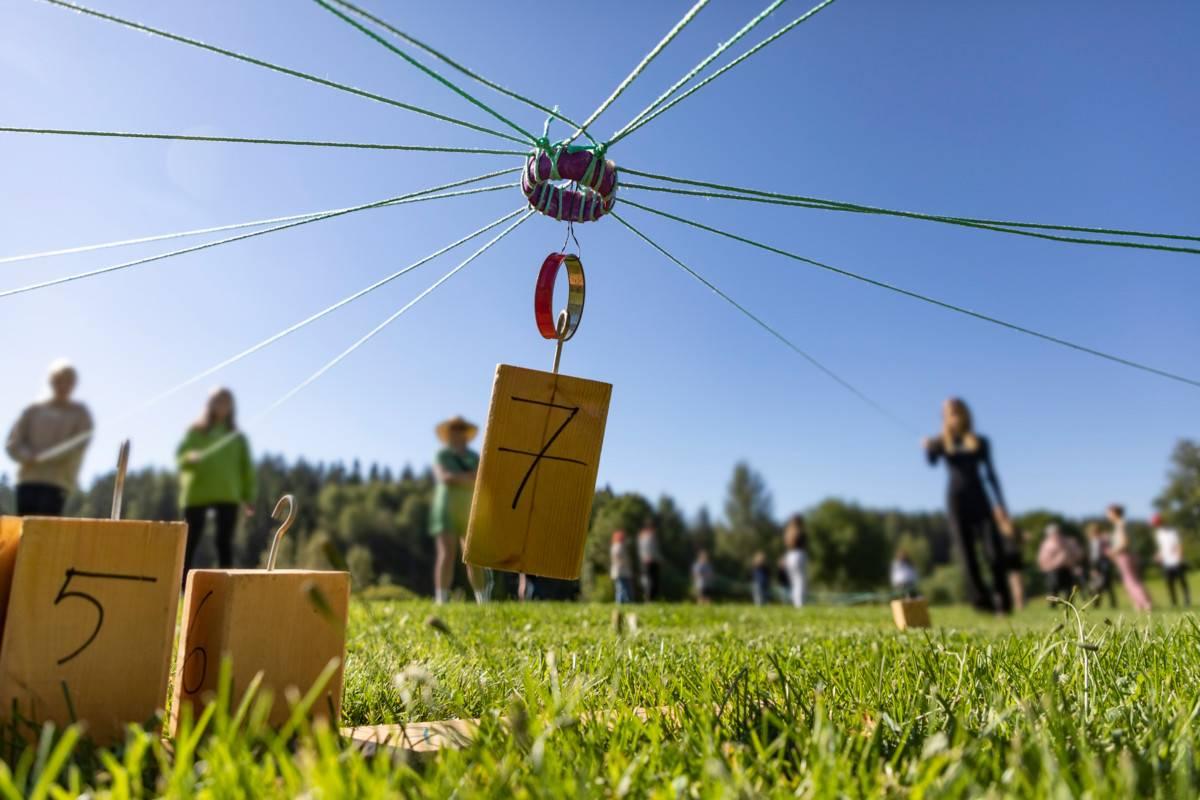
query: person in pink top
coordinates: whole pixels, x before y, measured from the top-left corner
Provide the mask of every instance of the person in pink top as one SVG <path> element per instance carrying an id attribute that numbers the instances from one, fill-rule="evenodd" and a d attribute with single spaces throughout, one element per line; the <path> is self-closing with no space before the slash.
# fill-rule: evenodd
<path id="1" fill-rule="evenodd" d="M 1134 554 L 1131 550 L 1126 529 L 1124 509 L 1121 505 L 1113 504 L 1107 508 L 1107 516 L 1114 528 L 1109 549 L 1109 556 L 1117 568 L 1125 588 L 1136 610 L 1150 612 L 1151 602 L 1148 593 L 1140 579 Z"/>

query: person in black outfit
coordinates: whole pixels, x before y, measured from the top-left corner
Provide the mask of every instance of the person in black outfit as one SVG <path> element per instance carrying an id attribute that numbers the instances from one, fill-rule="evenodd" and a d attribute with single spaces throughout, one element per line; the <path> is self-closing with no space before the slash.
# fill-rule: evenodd
<path id="1" fill-rule="evenodd" d="M 1010 613 L 1013 603 L 1008 578 L 1009 564 L 1001 528 L 1009 523 L 1000 485 L 992 461 L 988 438 L 975 434 L 969 409 L 960 398 L 949 398 L 943 406 L 943 424 L 940 436 L 923 440 L 923 446 L 930 464 L 935 465 L 939 459 L 946 461 L 949 473 L 947 496 L 947 516 L 952 535 L 957 543 L 956 550 L 967 580 L 968 598 L 976 609 L 998 613 Z M 980 549 L 989 569 L 991 581 L 986 579 L 980 567 Z M 984 485 L 985 479 L 993 494 L 990 499 Z"/>

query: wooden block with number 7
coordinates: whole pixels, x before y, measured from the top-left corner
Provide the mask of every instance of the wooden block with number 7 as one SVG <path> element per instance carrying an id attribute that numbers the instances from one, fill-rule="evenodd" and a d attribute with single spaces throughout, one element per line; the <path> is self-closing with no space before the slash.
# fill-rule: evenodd
<path id="1" fill-rule="evenodd" d="M 14 708 L 20 718 L 36 724 L 52 722 L 61 727 L 78 720 L 86 725 L 85 735 L 102 744 L 123 741 L 127 724 L 145 724 L 164 708 L 186 537 L 185 523 L 27 517 L 0 520 L 0 550 L 9 553 L 15 542 L 15 559 L 0 558 L 0 598 L 7 592 L 7 611 L 0 651 L 0 707 L 6 720 Z"/>
<path id="2" fill-rule="evenodd" d="M 470 564 L 561 579 L 578 579 L 582 562 L 612 387 L 607 383 L 501 364 L 497 369 L 463 557 Z"/>

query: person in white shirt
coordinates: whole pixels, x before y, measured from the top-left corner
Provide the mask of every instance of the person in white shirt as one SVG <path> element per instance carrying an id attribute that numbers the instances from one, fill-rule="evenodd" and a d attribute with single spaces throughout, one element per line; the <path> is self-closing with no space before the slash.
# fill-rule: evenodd
<path id="1" fill-rule="evenodd" d="M 807 565 L 807 536 L 804 516 L 796 514 L 789 519 L 784 531 L 784 540 L 785 550 L 782 565 L 788 579 L 792 605 L 798 608 L 804 605 L 806 591 Z"/>
<path id="2" fill-rule="evenodd" d="M 917 571 L 907 551 L 901 547 L 896 553 L 890 567 L 890 582 L 894 595 L 905 598 L 913 598 L 918 596 L 917 584 L 918 576 Z"/>
<path id="3" fill-rule="evenodd" d="M 1176 529 L 1164 526 L 1161 514 L 1156 513 L 1151 516 L 1151 524 L 1155 531 L 1155 539 L 1157 547 L 1156 559 L 1163 571 L 1171 599 L 1172 606 L 1178 605 L 1176 585 L 1182 590 L 1184 606 L 1190 606 L 1190 591 L 1186 576 L 1186 565 L 1183 558 L 1181 537 Z"/>

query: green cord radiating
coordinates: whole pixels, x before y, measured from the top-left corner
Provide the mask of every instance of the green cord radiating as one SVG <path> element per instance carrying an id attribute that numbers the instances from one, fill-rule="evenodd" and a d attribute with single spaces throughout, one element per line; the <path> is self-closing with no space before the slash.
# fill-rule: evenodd
<path id="1" fill-rule="evenodd" d="M 587 119 L 577 127 L 576 131 L 566 140 L 567 145 L 573 141 L 599 117 L 633 82 L 642 72 L 696 16 L 707 4 L 710 0 L 698 0 L 670 31 L 651 50 L 634 68 L 630 73 Z"/>
<path id="2" fill-rule="evenodd" d="M 783 36 L 831 4 L 835 0 L 825 0 L 804 14 L 791 22 L 691 88 L 643 118 L 635 124 L 609 139 L 608 144 L 611 145 L 645 125 L 720 76 Z"/>
<path id="3" fill-rule="evenodd" d="M 609 213 L 632 232 L 722 299 L 731 305 L 826 375 L 894 423 L 907 431 L 914 432 L 915 429 L 798 346 L 777 330 L 684 263 L 614 212 Z"/>
<path id="4" fill-rule="evenodd" d="M 745 25 L 732 37 L 717 47 L 715 51 L 700 62 L 690 71 L 669 88 L 619 130 L 610 137 L 610 144 L 619 140 L 630 129 L 643 118 L 667 101 L 674 93 L 687 84 L 698 74 L 730 47 L 739 41 L 756 27 L 787 0 L 775 0 Z"/>
<path id="5" fill-rule="evenodd" d="M 334 148 L 449 153 L 526 156 L 528 151 L 462 147 L 341 142 L 333 141 L 192 135 L 153 133 L 12 127 L 0 127 L 0 132 L 140 139 L 278 145 Z"/>
<path id="6" fill-rule="evenodd" d="M 419 39 L 397 28 L 381 18 L 345 0 L 333 0 L 336 4 L 377 25 L 398 38 L 414 46 L 477 82 L 500 93 L 517 100 L 556 119 L 574 128 L 580 127 L 577 123 L 554 108 L 549 107 L 492 81 L 461 64 Z M 595 145 L 600 144 L 584 129 L 583 134 Z"/>
<path id="7" fill-rule="evenodd" d="M 532 144 L 536 144 L 536 137 L 528 131 L 478 99 L 437 72 L 427 67 L 371 30 L 332 6 L 324 0 L 313 0 L 320 6 L 383 46 L 432 78 L 491 115 L 525 137 Z"/>
<path id="8" fill-rule="evenodd" d="M 710 226 L 622 198 L 623 203 L 675 221 L 737 241 L 856 280 L 958 313 L 1116 363 L 1195 387 L 1200 388 L 1200 380 L 1195 379 L 1160 369 L 1085 346 L 972 310 L 879 280 L 843 269 Z"/>
<path id="9" fill-rule="evenodd" d="M 1200 241 L 1200 236 L 1156 233 L 1142 231 L 995 220 L 931 214 L 890 209 L 805 196 L 774 193 L 659 175 L 622 167 L 622 173 L 639 175 L 665 181 L 743 193 L 733 194 L 622 182 L 622 188 L 710 198 L 735 200 L 823 210 L 882 215 L 936 222 L 1061 242 L 1196 254 L 1200 254 L 1200 249 L 1162 244 L 1064 236 L 1035 232 L 1041 230 L 1051 230 L 1182 241 Z"/>
<path id="10" fill-rule="evenodd" d="M 121 263 L 15 288 L 0 292 L 0 299 L 11 296 L 126 269 L 230 243 L 374 208 L 397 204 L 415 198 L 419 198 L 456 187 L 518 171 L 520 168 L 502 170 L 434 187 L 344 209 L 239 235 Z M 437 196 L 446 197 L 512 188 L 506 185 L 502 185 Z"/>
<path id="11" fill-rule="evenodd" d="M 276 64 L 155 28 L 63 0 L 42 0 L 45 2 L 119 24 L 123 26 L 199 48 L 271 70 L 400 108 L 524 145 L 524 141 L 505 133 L 360 89 Z"/>

